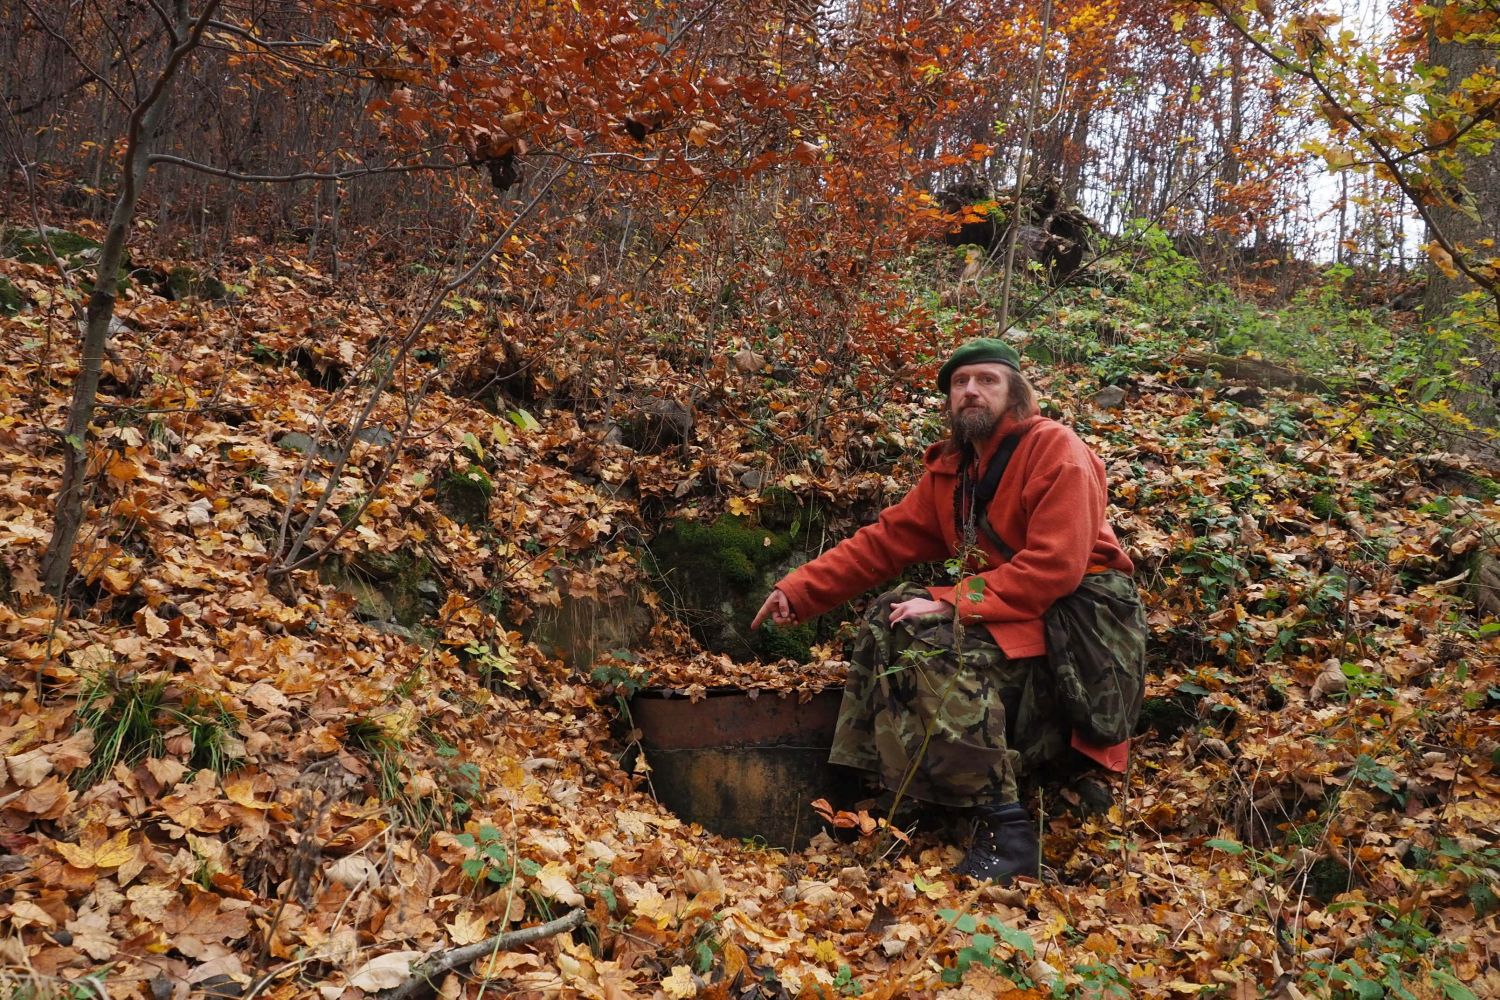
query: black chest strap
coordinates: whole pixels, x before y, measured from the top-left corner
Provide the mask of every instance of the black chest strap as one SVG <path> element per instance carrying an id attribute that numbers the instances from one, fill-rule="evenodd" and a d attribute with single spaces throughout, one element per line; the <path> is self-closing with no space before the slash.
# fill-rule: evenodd
<path id="1" fill-rule="evenodd" d="M 1008 435 L 1001 440 L 976 488 L 973 513 L 979 530 L 1001 553 L 1007 561 L 1014 557 L 1016 551 L 1005 543 L 990 522 L 988 510 L 1009 463 L 1024 433 L 1020 432 Z"/>

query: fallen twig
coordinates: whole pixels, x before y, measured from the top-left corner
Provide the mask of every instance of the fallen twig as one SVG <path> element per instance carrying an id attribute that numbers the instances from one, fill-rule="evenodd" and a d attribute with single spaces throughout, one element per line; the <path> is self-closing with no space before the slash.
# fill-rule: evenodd
<path id="1" fill-rule="evenodd" d="M 424 988 L 432 988 L 434 980 L 463 965 L 496 952 L 506 951 L 574 929 L 584 922 L 587 912 L 580 908 L 545 923 L 495 935 L 477 943 L 452 949 L 434 956 L 415 968 L 409 978 L 398 986 L 379 994 L 382 1000 L 408 1000 Z"/>

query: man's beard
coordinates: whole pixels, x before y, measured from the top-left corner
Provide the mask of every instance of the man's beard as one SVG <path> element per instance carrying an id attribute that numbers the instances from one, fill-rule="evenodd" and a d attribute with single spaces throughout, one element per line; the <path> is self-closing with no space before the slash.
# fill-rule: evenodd
<path id="1" fill-rule="evenodd" d="M 981 404 L 961 409 L 950 418 L 954 437 L 959 443 L 978 444 L 987 439 L 995 429 L 999 422 L 999 414 L 993 412 Z"/>

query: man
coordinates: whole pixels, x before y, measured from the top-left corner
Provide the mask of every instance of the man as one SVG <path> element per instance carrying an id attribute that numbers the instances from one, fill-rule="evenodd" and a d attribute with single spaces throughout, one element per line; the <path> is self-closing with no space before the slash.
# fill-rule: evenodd
<path id="1" fill-rule="evenodd" d="M 1088 574 L 1119 600 L 1125 625 L 1095 630 L 1106 637 L 1134 629 L 1121 655 L 1144 662 L 1144 618 L 1129 574 L 1133 567 L 1105 519 L 1107 499 L 1104 464 L 1069 428 L 1040 416 L 1015 348 L 998 339 L 982 338 L 961 345 L 941 368 L 937 387 L 946 394 L 951 437 L 925 451 L 925 473 L 913 491 L 856 534 L 785 577 L 769 594 L 752 624 L 792 625 L 830 609 L 918 563 L 962 559 L 956 584 L 924 589 L 905 583 L 873 602 L 855 646 L 830 761 L 874 773 L 887 793 L 973 814 L 976 836 L 956 872 L 996 882 L 1038 871 L 1039 845 L 1033 822 L 1019 799 L 1018 777 L 1066 764 L 1076 750 L 1114 770 L 1123 769 L 1123 746 L 1096 746 L 1070 730 L 1050 681 L 1045 613 L 1058 600 L 1077 591 Z M 984 481 L 997 454 L 1011 453 L 998 484 Z"/>

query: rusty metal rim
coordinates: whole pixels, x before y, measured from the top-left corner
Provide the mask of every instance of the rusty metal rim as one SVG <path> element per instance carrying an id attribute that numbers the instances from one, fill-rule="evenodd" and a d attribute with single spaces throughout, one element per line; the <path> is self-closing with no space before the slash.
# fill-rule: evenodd
<path id="1" fill-rule="evenodd" d="M 803 695 L 812 698 L 831 692 L 842 692 L 842 686 L 834 685 L 817 690 L 795 690 L 751 689 L 722 685 L 705 688 L 704 694 L 709 698 L 726 697 L 746 697 L 753 701 L 761 697 L 769 696 L 780 698 L 796 697 L 801 699 Z M 686 690 L 680 688 L 664 687 L 652 687 L 638 689 L 632 697 L 639 698 L 652 698 L 665 700 L 678 699 L 686 699 L 690 697 Z"/>
<path id="2" fill-rule="evenodd" d="M 842 689 L 827 689 L 807 699 L 750 697 L 741 689 L 726 689 L 722 696 L 694 701 L 686 698 L 660 696 L 631 700 L 632 721 L 642 734 L 642 742 L 649 749 L 674 749 L 830 745 L 842 697 Z"/>

